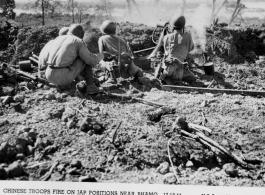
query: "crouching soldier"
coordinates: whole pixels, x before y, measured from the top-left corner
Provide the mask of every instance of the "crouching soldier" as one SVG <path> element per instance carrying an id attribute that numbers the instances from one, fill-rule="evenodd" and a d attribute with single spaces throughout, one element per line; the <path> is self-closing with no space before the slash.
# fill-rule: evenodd
<path id="1" fill-rule="evenodd" d="M 133 76 L 139 80 L 140 82 L 139 78 L 143 77 L 143 73 L 142 69 L 135 65 L 132 60 L 131 57 L 132 57 L 130 52 L 128 46 L 125 41 L 116 36 L 116 25 L 113 21 L 109 20 L 107 20 L 102 23 L 100 29 L 103 34 L 104 35 L 100 37 L 98 41 L 99 51 L 101 53 L 105 51 L 118 58 L 120 51 L 120 61 L 121 63 L 119 68 L 120 70 L 120 76 L 124 78 L 127 78 Z M 101 67 L 105 68 L 109 70 L 110 68 L 110 62 L 101 61 Z"/>
<path id="2" fill-rule="evenodd" d="M 170 85 L 174 84 L 181 85 L 183 80 L 189 82 L 195 81 L 195 76 L 189 70 L 185 68 L 185 60 L 189 52 L 194 49 L 194 44 L 191 36 L 188 32 L 184 32 L 184 29 L 186 21 L 184 16 L 180 16 L 176 17 L 173 17 L 170 22 L 169 31 L 172 33 L 167 34 L 164 38 L 164 42 L 165 56 L 164 63 L 162 67 L 162 73 L 159 78 L 165 82 L 165 83 Z"/>
<path id="3" fill-rule="evenodd" d="M 92 66 L 94 66 L 100 62 L 104 57 L 103 52 L 96 54 L 92 54 L 87 48 L 82 39 L 84 35 L 84 31 L 82 26 L 78 24 L 73 24 L 68 30 L 66 35 L 63 34 L 55 39 L 47 43 L 47 47 L 45 46 L 41 52 L 39 58 L 39 67 L 47 67 L 46 70 L 45 75 L 48 81 L 63 88 L 68 86 L 81 74 L 85 79 L 87 83 L 86 93 L 91 94 L 102 92 L 101 91 L 93 82 Z"/>

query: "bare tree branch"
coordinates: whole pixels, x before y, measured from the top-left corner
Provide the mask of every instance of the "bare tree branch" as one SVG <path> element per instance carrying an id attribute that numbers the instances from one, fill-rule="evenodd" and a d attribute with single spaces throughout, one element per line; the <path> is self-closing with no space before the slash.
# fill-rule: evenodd
<path id="1" fill-rule="evenodd" d="M 240 4 L 241 0 L 237 0 L 237 2 L 233 13 L 230 20 L 229 24 L 230 26 L 239 13 L 244 7 Z"/>

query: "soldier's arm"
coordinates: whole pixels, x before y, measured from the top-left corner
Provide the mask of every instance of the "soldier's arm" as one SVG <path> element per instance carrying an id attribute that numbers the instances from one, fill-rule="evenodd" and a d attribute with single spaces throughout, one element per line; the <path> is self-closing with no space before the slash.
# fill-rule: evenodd
<path id="1" fill-rule="evenodd" d="M 104 51 L 104 47 L 103 42 L 101 36 L 98 41 L 99 52 L 102 53 Z"/>
<path id="2" fill-rule="evenodd" d="M 193 37 L 189 34 L 188 33 L 189 37 L 189 52 L 193 50 L 194 48 L 194 44 L 192 38 Z"/>
<path id="3" fill-rule="evenodd" d="M 80 42 L 79 44 L 78 42 L 78 54 L 81 59 L 85 61 L 85 63 L 89 65 L 94 66 L 100 62 L 102 59 L 103 61 L 104 56 L 103 52 L 101 52 L 97 54 L 92 53 L 89 51 L 84 43 Z"/>
<path id="4" fill-rule="evenodd" d="M 167 44 L 168 46 L 167 41 L 167 36 L 165 36 L 163 40 L 163 43 L 165 55 L 168 55 L 169 51 L 168 52 L 168 48 Z"/>

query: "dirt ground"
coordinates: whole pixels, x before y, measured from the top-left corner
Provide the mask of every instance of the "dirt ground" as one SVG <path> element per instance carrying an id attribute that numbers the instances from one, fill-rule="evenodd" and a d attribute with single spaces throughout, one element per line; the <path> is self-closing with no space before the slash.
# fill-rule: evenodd
<path id="1" fill-rule="evenodd" d="M 205 185 L 258 186 L 264 186 L 264 106 L 264 98 L 237 95 L 217 94 L 205 94 L 163 91 L 155 88 L 148 92 L 142 92 L 131 86 L 126 92 L 153 102 L 165 104 L 176 109 L 174 114 L 165 115 L 157 122 L 149 120 L 147 112 L 154 107 L 134 101 L 117 98 L 112 98 L 102 94 L 83 99 L 75 96 L 71 91 L 60 91 L 46 86 L 41 88 L 23 91 L 18 93 L 23 100 L 20 111 L 16 111 L 12 105 L 1 105 L 1 132 L 6 132 L 1 135 L 1 147 L 0 152 L 2 164 L 0 170 L 9 174 L 1 179 L 29 180 L 41 180 L 43 175 L 47 173 L 51 165 L 59 161 L 48 180 L 55 181 L 78 181 L 81 177 L 86 181 L 138 183 L 176 183 L 167 150 L 168 139 L 173 138 L 170 147 L 170 155 L 179 178 L 181 178 L 181 184 Z M 254 169 L 247 170 L 236 164 L 226 157 L 220 157 L 198 142 L 177 137 L 174 137 L 174 133 L 168 134 L 176 117 L 186 117 L 187 121 L 197 124 L 205 123 L 205 126 L 213 130 L 213 134 L 208 136 L 230 150 L 252 162 Z M 80 127 L 85 115 L 91 126 L 84 131 Z M 118 128 L 113 142 L 113 131 Z M 9 145 L 5 145 L 8 140 Z"/>
<path id="2" fill-rule="evenodd" d="M 114 98 L 104 94 L 81 97 L 72 90 L 59 90 L 31 82 L 20 82 L 13 91 L 14 85 L 2 82 L 0 96 L 12 95 L 14 101 L 9 104 L 0 103 L 0 179 L 9 180 L 66 181 L 98 182 L 178 184 L 174 172 L 180 180 L 180 184 L 197 185 L 240 186 L 264 186 L 265 182 L 264 132 L 265 108 L 264 97 L 255 97 L 240 95 L 217 94 L 176 91 L 165 91 L 151 86 L 147 87 L 132 80 L 127 80 L 122 82 L 121 88 L 105 91 L 128 95 L 157 103 L 164 104 L 173 109 L 172 113 L 163 115 L 155 121 L 151 119 L 149 113 L 157 108 L 137 101 L 124 98 Z M 220 55 L 212 54 L 215 71 L 215 75 L 205 75 L 203 68 L 191 64 L 190 69 L 196 75 L 197 81 L 192 86 L 208 87 L 211 82 L 213 88 L 246 89 L 264 91 L 264 62 L 246 61 L 239 64 L 232 64 Z M 196 140 L 192 140 L 177 136 L 177 131 L 172 131 L 173 124 L 178 117 L 186 118 L 187 122 L 206 126 L 214 132 L 206 135 L 244 160 L 251 168 L 246 169 L 222 153 L 214 152 Z M 50 28 L 49 34 L 43 34 L 41 41 L 50 39 L 59 29 Z M 16 48 L 15 56 L 21 56 L 20 48 L 25 48 L 24 43 Z M 145 75 L 150 78 L 153 74 L 154 70 L 145 71 Z M 21 31 L 19 41 L 23 42 L 25 34 Z M 33 44 L 35 49 L 39 46 L 30 41 L 28 45 Z M 28 38 L 36 35 L 39 29 L 35 29 L 36 34 L 31 34 Z M 147 35 L 146 40 L 147 45 L 151 43 Z M 25 51 L 25 55 L 29 55 L 30 51 Z M 137 28 L 134 34 L 139 34 Z M 148 35 L 151 31 L 146 30 Z"/>

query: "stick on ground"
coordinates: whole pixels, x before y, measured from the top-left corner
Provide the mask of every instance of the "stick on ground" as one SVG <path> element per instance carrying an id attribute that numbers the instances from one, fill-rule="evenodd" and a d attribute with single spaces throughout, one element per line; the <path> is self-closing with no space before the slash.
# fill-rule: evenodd
<path id="1" fill-rule="evenodd" d="M 59 163 L 59 161 L 56 161 L 51 167 L 49 171 L 42 177 L 41 176 L 41 181 L 47 181 L 50 177 L 53 171 Z"/>
<path id="2" fill-rule="evenodd" d="M 153 102 L 148 100 L 143 100 L 145 99 L 138 98 L 128 95 L 119 94 L 113 93 L 105 92 L 105 94 L 111 97 L 125 98 L 135 100 L 145 104 L 149 104 L 147 105 L 162 107 L 166 106 L 168 105 Z"/>

